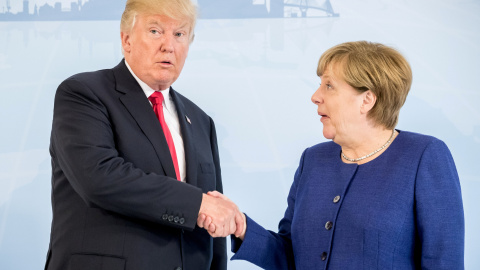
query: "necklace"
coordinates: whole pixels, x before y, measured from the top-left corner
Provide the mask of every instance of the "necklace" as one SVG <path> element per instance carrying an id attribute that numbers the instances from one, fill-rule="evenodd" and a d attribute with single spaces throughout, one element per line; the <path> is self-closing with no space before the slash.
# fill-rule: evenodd
<path id="1" fill-rule="evenodd" d="M 359 158 L 353 159 L 347 157 L 343 152 L 341 153 L 343 158 L 348 161 L 353 162 L 357 162 L 361 160 L 365 159 L 377 153 L 382 150 L 390 144 L 395 134 L 395 129 L 394 129 L 391 136 L 385 144 L 378 149 L 374 151 L 371 153 Z"/>

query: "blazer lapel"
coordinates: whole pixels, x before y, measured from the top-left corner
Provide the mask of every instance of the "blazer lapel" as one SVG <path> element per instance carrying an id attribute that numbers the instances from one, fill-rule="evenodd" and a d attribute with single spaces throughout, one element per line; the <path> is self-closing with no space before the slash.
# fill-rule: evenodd
<path id="1" fill-rule="evenodd" d="M 170 94 L 174 103 L 176 108 L 184 144 L 186 167 L 186 182 L 192 185 L 197 186 L 197 163 L 195 146 L 192 125 L 196 124 L 190 121 L 189 117 L 184 104 L 180 95 L 175 92 L 172 87 L 170 90 Z"/>
<path id="2" fill-rule="evenodd" d="M 135 120 L 151 143 L 162 165 L 165 175 L 176 179 L 175 171 L 169 149 L 161 126 L 150 104 L 143 91 L 122 60 L 122 62 L 113 69 L 116 81 L 116 90 L 125 94 L 119 98 L 120 100 Z"/>

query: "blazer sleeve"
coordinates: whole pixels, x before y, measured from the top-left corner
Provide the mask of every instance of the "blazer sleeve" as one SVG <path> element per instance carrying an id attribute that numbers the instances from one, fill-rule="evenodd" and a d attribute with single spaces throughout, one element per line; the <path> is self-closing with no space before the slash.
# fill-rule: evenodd
<path id="1" fill-rule="evenodd" d="M 213 257 L 211 265 L 211 270 L 226 270 L 227 266 L 226 237 L 222 237 L 218 238 L 213 238 Z M 216 133 L 215 125 L 212 119 L 210 119 L 211 133 L 210 131 L 211 140 L 210 138 L 211 144 L 212 152 L 215 169 L 216 181 L 216 190 L 221 193 L 223 193 L 223 186 L 222 182 L 219 155 Z"/>
<path id="2" fill-rule="evenodd" d="M 165 176 L 152 173 L 146 173 L 130 162 L 125 161 L 116 150 L 114 136 L 114 131 L 107 108 L 88 86 L 73 77 L 63 82 L 58 88 L 55 99 L 51 144 L 52 159 L 61 170 L 73 188 L 90 207 L 97 207 L 126 216 L 150 221 L 169 226 L 190 230 L 195 227 L 202 198 L 202 193 L 200 189 Z M 183 218 L 182 222 L 173 223 L 164 217 L 173 214 Z"/>
<path id="3" fill-rule="evenodd" d="M 421 243 L 421 263 L 422 269 L 464 269 L 464 215 L 460 184 L 457 172 L 452 155 L 447 147 L 442 141 L 436 139 L 430 142 L 424 151 L 418 169 L 415 187 L 415 199 L 416 217 L 418 232 Z"/>
<path id="4" fill-rule="evenodd" d="M 264 269 L 280 270 L 289 269 L 295 269 L 295 263 L 291 238 L 291 232 L 292 222 L 294 215 L 295 205 L 297 190 L 302 174 L 305 151 L 302 155 L 299 166 L 296 171 L 293 182 L 287 200 L 288 205 L 283 218 L 279 223 L 279 229 L 278 233 L 271 231 L 265 229 L 247 216 L 247 227 L 243 243 L 239 238 L 232 237 L 232 252 L 237 253 L 230 259 L 235 260 L 246 260 Z"/>

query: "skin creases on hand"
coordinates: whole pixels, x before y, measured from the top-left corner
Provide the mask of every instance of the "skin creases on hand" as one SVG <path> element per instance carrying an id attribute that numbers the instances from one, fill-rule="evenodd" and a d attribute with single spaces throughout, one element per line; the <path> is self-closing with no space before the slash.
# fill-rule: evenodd
<path id="1" fill-rule="evenodd" d="M 232 234 L 238 237 L 243 236 L 245 229 L 245 218 L 244 214 L 240 212 L 237 206 L 226 196 L 216 191 L 207 193 L 204 198 L 205 204 L 197 220 L 197 225 L 202 228 L 206 229 L 212 237 L 225 237 Z"/>

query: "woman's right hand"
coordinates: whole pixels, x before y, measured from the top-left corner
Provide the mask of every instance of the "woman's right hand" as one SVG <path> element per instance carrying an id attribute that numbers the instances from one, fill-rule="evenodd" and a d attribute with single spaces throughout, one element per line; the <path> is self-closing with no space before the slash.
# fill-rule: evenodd
<path id="1" fill-rule="evenodd" d="M 243 241 L 245 235 L 246 229 L 246 216 L 242 212 L 238 211 L 235 216 L 235 227 L 227 234 L 234 234 L 235 236 Z M 200 214 L 197 220 L 197 224 L 201 227 L 205 228 L 212 237 L 220 237 L 216 233 L 216 228 L 215 221 L 210 217 L 203 214 Z M 232 202 L 229 198 L 222 194 L 217 191 L 212 191 L 207 193 L 207 195 L 217 198 L 223 199 Z"/>

